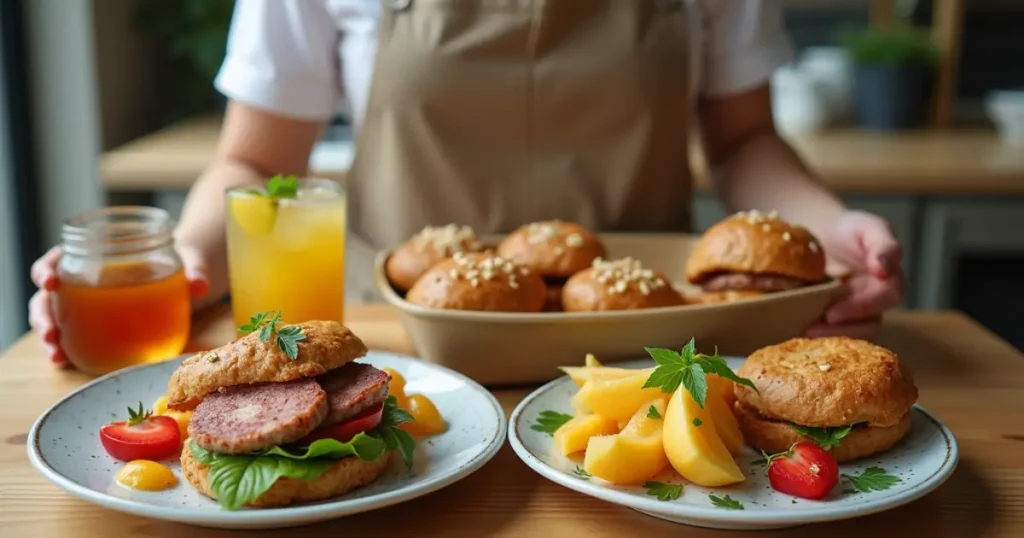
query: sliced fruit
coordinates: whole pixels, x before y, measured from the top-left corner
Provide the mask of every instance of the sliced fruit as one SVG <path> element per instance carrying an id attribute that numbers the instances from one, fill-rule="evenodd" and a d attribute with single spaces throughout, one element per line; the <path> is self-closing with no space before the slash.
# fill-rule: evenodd
<path id="1" fill-rule="evenodd" d="M 400 408 L 408 411 L 408 400 L 404 390 L 406 384 L 406 380 L 400 373 L 393 369 L 389 368 L 385 368 L 382 370 L 391 377 L 388 390 L 388 395 L 396 397 L 396 405 Z"/>
<path id="2" fill-rule="evenodd" d="M 179 429 L 180 437 L 183 440 L 188 437 L 188 427 L 194 411 L 187 411 L 165 410 L 161 416 L 166 416 L 172 418 L 177 424 Z"/>
<path id="3" fill-rule="evenodd" d="M 618 422 L 628 421 L 640 407 L 646 403 L 658 398 L 667 399 L 668 395 L 663 394 L 659 387 L 642 388 L 651 372 L 643 370 L 635 371 L 632 375 L 616 379 L 595 379 L 586 383 L 573 398 L 574 406 L 578 405 L 583 406 L 595 413 Z"/>
<path id="4" fill-rule="evenodd" d="M 554 443 L 556 448 L 565 456 L 585 450 L 588 442 L 593 436 L 611 435 L 619 432 L 616 422 L 596 414 L 577 416 L 562 425 L 554 434 Z"/>
<path id="5" fill-rule="evenodd" d="M 770 456 L 768 466 L 768 475 L 771 486 L 779 492 L 803 498 L 815 500 L 825 497 L 837 483 L 839 478 L 838 464 L 831 454 L 810 441 L 802 441 L 795 444 L 786 452 Z"/>
<path id="6" fill-rule="evenodd" d="M 240 228 L 248 234 L 254 236 L 264 235 L 269 233 L 273 230 L 277 214 L 277 207 L 274 199 L 263 195 L 251 194 L 233 196 L 229 197 L 229 207 L 233 218 Z"/>
<path id="7" fill-rule="evenodd" d="M 585 366 L 590 367 L 599 367 L 603 366 L 593 354 L 588 353 L 585 357 Z"/>
<path id="8" fill-rule="evenodd" d="M 585 366 L 581 367 L 559 367 L 567 375 L 580 387 L 592 380 L 609 380 L 620 379 L 635 375 L 639 372 L 646 372 L 648 376 L 654 369 L 639 370 L 598 366 Z"/>
<path id="9" fill-rule="evenodd" d="M 584 456 L 584 469 L 592 475 L 614 484 L 627 485 L 641 484 L 658 475 L 667 467 L 669 462 L 663 447 L 663 419 L 648 416 L 650 407 L 654 406 L 660 416 L 664 416 L 666 408 L 665 399 L 657 398 L 646 402 L 642 409 L 637 411 L 622 432 L 617 434 L 591 437 Z"/>
<path id="10" fill-rule="evenodd" d="M 163 415 L 167 410 L 167 405 L 168 399 L 166 395 L 162 395 L 152 404 L 153 415 Z"/>
<path id="11" fill-rule="evenodd" d="M 740 454 L 744 441 L 741 429 L 729 403 L 725 399 L 723 395 L 725 392 L 732 393 L 732 382 L 716 375 L 707 375 L 708 391 L 705 406 L 710 413 L 715 430 L 725 445 L 731 455 L 736 456 Z"/>
<path id="12" fill-rule="evenodd" d="M 134 417 L 128 421 L 117 422 L 101 427 L 99 433 L 101 443 L 109 455 L 123 461 L 130 461 L 139 459 L 156 460 L 175 457 L 180 453 L 181 439 L 179 425 L 173 418 L 166 416 L 146 416 L 137 420 Z"/>
<path id="13" fill-rule="evenodd" d="M 668 403 L 664 418 L 664 450 L 674 469 L 686 479 L 700 486 L 717 487 L 743 482 L 745 478 L 713 424 L 714 419 L 710 410 L 700 408 L 686 389 L 681 385 L 673 394 Z"/>
<path id="14" fill-rule="evenodd" d="M 171 470 L 165 466 L 152 460 L 132 460 L 119 470 L 115 478 L 117 482 L 129 488 L 144 491 L 161 491 L 175 486 L 178 482 L 177 478 Z"/>
<path id="15" fill-rule="evenodd" d="M 414 435 L 431 435 L 443 432 L 446 428 L 446 424 L 433 402 L 427 397 L 421 394 L 415 394 L 407 398 L 408 406 L 407 410 L 415 419 L 411 422 L 402 423 L 398 427 Z"/>
<path id="16" fill-rule="evenodd" d="M 709 391 L 718 392 L 726 403 L 728 408 L 732 409 L 736 400 L 734 389 L 735 383 L 728 379 L 722 377 L 716 374 L 708 374 L 706 378 L 709 386 Z"/>

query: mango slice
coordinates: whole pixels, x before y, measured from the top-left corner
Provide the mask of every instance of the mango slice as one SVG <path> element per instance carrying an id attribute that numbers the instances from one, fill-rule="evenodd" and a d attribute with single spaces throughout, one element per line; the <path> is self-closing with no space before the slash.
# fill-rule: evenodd
<path id="1" fill-rule="evenodd" d="M 713 391 L 718 392 L 730 409 L 734 407 L 736 399 L 734 391 L 734 382 L 728 379 L 721 377 L 716 374 L 708 374 L 706 379 L 709 387 L 709 392 Z"/>
<path id="2" fill-rule="evenodd" d="M 707 409 L 701 409 L 684 387 L 680 386 L 673 394 L 668 403 L 664 418 L 664 431 L 663 436 L 664 450 L 673 468 L 686 479 L 698 485 L 708 487 L 718 487 L 742 482 L 746 479 L 714 427 L 712 413 Z"/>
<path id="3" fill-rule="evenodd" d="M 573 399 L 573 407 L 582 407 L 617 422 L 627 422 L 642 405 L 658 398 L 667 399 L 668 395 L 663 394 L 659 387 L 643 388 L 644 384 L 649 376 L 650 371 L 635 371 L 631 376 L 614 379 L 594 379 L 586 382 Z"/>
<path id="4" fill-rule="evenodd" d="M 716 432 L 732 456 L 739 455 L 744 443 L 742 432 L 730 405 L 723 395 L 727 392 L 732 395 L 732 386 L 733 382 L 715 375 L 707 375 L 708 391 L 705 407 L 710 413 Z"/>
<path id="5" fill-rule="evenodd" d="M 614 484 L 625 485 L 641 484 L 658 475 L 667 467 L 669 462 L 664 450 L 663 435 L 663 425 L 664 419 L 647 417 L 649 407 L 654 406 L 661 416 L 665 416 L 666 407 L 665 400 L 660 397 L 647 402 L 638 409 L 622 431 L 617 434 L 591 437 L 587 446 L 584 459 L 584 469 L 592 475 Z"/>
<path id="6" fill-rule="evenodd" d="M 626 378 L 635 375 L 639 372 L 645 372 L 649 376 L 653 369 L 640 370 L 598 366 L 584 366 L 582 367 L 561 367 L 559 368 L 575 382 L 578 387 L 582 387 L 586 382 L 594 380 L 610 380 Z"/>
<path id="7" fill-rule="evenodd" d="M 585 357 L 585 366 L 590 367 L 599 367 L 603 366 L 593 354 L 588 353 Z"/>
<path id="8" fill-rule="evenodd" d="M 611 435 L 619 432 L 616 422 L 598 415 L 577 416 L 562 425 L 554 434 L 554 443 L 556 448 L 565 456 L 585 450 L 590 439 L 595 436 Z"/>

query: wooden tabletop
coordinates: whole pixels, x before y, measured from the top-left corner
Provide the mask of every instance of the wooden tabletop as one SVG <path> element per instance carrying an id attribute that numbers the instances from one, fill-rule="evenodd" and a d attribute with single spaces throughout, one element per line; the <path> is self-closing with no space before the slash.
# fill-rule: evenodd
<path id="1" fill-rule="evenodd" d="M 835 191 L 845 194 L 900 194 L 919 195 L 962 194 L 1024 195 L 1024 149 L 1003 144 L 996 133 L 988 130 L 966 130 L 928 131 L 888 134 L 849 130 L 786 136 L 808 165 Z M 104 185 L 112 191 L 144 191 L 164 189 L 187 189 L 212 159 L 220 127 L 220 116 L 203 116 L 162 130 L 105 153 L 101 160 L 101 174 Z M 698 147 L 691 150 L 697 187 L 707 189 L 706 168 Z M 315 175 L 340 178 L 347 170 L 330 166 L 312 170 Z"/>
<path id="2" fill-rule="evenodd" d="M 1024 356 L 975 322 L 957 313 L 895 312 L 887 319 L 882 343 L 897 351 L 913 372 L 920 389 L 920 402 L 949 425 L 961 446 L 961 464 L 947 483 L 920 501 L 880 514 L 842 522 L 756 534 L 767 537 L 1024 537 L 1024 421 Z M 260 532 L 266 536 L 543 536 L 547 537 L 618 536 L 639 532 L 641 536 L 740 537 L 751 533 L 708 530 L 675 525 L 565 489 L 530 471 L 506 445 L 493 461 L 468 478 L 428 496 L 385 509 L 298 529 Z M 109 537 L 243 536 L 239 533 L 204 529 L 121 514 L 80 501 L 45 480 L 28 464 L 25 447 L 27 433 L 39 413 L 89 378 L 81 374 L 54 371 L 43 357 L 41 347 L 30 334 L 0 355 L 0 536 L 41 538 L 53 536 Z M 393 310 L 383 306 L 351 306 L 348 325 L 373 348 L 412 352 Z M 204 348 L 224 342 L 232 332 L 226 310 L 208 312 L 197 320 L 193 345 Z M 509 412 L 529 388 L 494 391 Z"/>

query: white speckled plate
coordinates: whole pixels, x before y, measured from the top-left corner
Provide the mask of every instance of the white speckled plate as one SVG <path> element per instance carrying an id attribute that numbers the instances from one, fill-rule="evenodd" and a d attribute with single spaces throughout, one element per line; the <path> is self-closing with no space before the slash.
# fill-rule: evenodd
<path id="1" fill-rule="evenodd" d="M 864 460 L 841 465 L 841 473 L 857 475 L 869 467 L 878 465 L 902 480 L 887 490 L 853 494 L 844 478 L 825 501 L 809 501 L 778 493 L 770 487 L 763 466 L 755 464 L 761 454 L 748 447 L 736 460 L 747 477 L 745 483 L 723 488 L 705 488 L 688 483 L 671 469 L 654 480 L 683 485 L 683 495 L 675 501 L 660 501 L 646 494 L 644 488 L 614 486 L 595 477 L 583 478 L 573 473 L 583 463 L 562 456 L 554 447 L 550 435 L 530 429 L 541 411 L 548 410 L 572 414 L 570 399 L 579 390 L 569 377 L 562 377 L 543 386 L 524 399 L 510 417 L 509 438 L 512 448 L 525 463 L 541 475 L 565 487 L 669 521 L 703 527 L 746 530 L 782 528 L 810 523 L 852 518 L 893 508 L 915 500 L 935 489 L 951 475 L 958 461 L 958 446 L 949 428 L 923 409 L 916 406 L 912 412 L 912 430 L 906 438 L 886 453 Z M 743 503 L 743 510 L 715 508 L 708 495 L 728 496 Z M 650 360 L 614 365 L 638 368 L 654 366 Z M 743 360 L 729 357 L 730 366 L 735 369 Z"/>
<path id="2" fill-rule="evenodd" d="M 374 483 L 334 499 L 282 508 L 229 511 L 203 496 L 183 479 L 178 461 L 166 462 L 180 479 L 177 487 L 161 492 L 136 492 L 118 485 L 112 480 L 122 464 L 105 453 L 97 435 L 101 425 L 124 418 L 127 406 L 141 401 L 147 406 L 165 392 L 167 381 L 181 359 L 130 368 L 105 376 L 83 386 L 54 405 L 36 421 L 28 437 L 29 460 L 48 479 L 77 497 L 111 509 L 149 517 L 220 528 L 259 529 L 293 526 L 317 522 L 388 506 L 433 492 L 468 476 L 489 461 L 503 444 L 506 428 L 505 414 L 493 396 L 473 380 L 443 367 L 388 353 L 371 351 L 362 361 L 380 368 L 391 367 L 407 378 L 406 392 L 424 394 L 432 399 L 448 423 L 447 432 L 419 441 L 412 470 L 408 472 L 399 458 L 394 458 L 391 467 Z"/>

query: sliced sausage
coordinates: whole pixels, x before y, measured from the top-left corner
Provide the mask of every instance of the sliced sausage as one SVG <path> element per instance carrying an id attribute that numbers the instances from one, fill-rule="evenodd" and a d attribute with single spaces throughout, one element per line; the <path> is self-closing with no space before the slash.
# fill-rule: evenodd
<path id="1" fill-rule="evenodd" d="M 195 443 L 208 451 L 225 454 L 243 454 L 298 440 L 309 433 L 322 423 L 328 412 L 327 394 L 313 377 L 284 383 L 271 383 L 226 387 L 207 396 L 196 408 L 189 426 L 189 434 Z"/>
<path id="2" fill-rule="evenodd" d="M 323 423 L 324 426 L 344 421 L 382 403 L 387 395 L 390 375 L 367 364 L 352 362 L 318 377 L 318 381 L 327 393 L 329 413 Z"/>
<path id="3" fill-rule="evenodd" d="M 708 278 L 701 286 L 706 292 L 717 292 L 733 290 L 746 290 L 766 292 L 784 291 L 798 288 L 808 284 L 802 280 L 779 275 L 765 274 L 733 273 L 724 273 Z"/>

